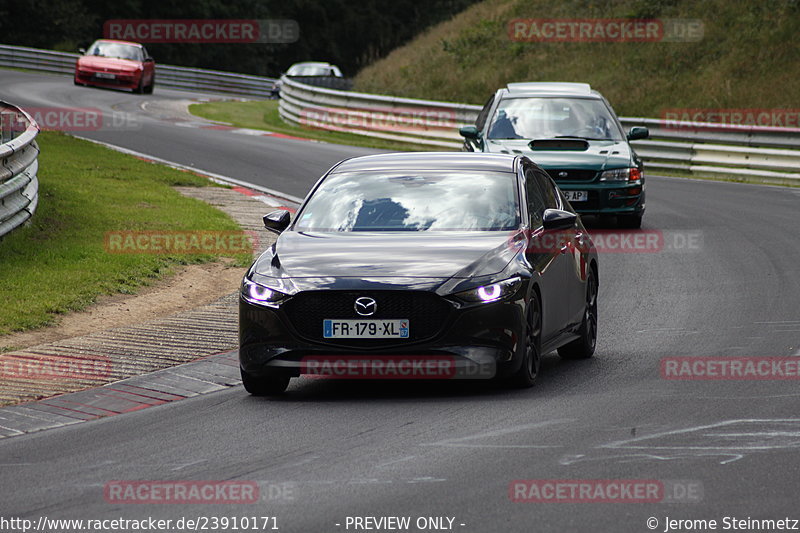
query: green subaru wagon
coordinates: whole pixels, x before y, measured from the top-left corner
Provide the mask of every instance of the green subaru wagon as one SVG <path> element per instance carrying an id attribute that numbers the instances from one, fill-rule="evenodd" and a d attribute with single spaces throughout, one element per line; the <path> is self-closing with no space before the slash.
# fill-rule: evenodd
<path id="1" fill-rule="evenodd" d="M 460 132 L 464 139 L 464 150 L 527 155 L 552 177 L 576 211 L 582 214 L 617 217 L 618 225 L 629 228 L 640 228 L 645 208 L 645 181 L 642 161 L 629 144 L 631 140 L 648 138 L 649 132 L 645 127 L 634 127 L 626 134 L 608 101 L 586 83 L 531 82 L 527 83 L 511 83 L 497 91 L 488 101 L 478 115 L 475 125 L 462 127 Z"/>

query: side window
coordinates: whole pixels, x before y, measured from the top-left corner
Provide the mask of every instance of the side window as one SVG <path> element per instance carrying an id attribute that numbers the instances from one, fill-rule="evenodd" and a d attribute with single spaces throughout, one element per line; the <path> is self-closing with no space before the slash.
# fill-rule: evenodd
<path id="1" fill-rule="evenodd" d="M 489 112 L 492 106 L 494 98 L 493 94 L 488 100 L 484 106 L 479 113 L 476 120 L 476 126 L 480 132 L 484 127 L 488 117 Z"/>
<path id="2" fill-rule="evenodd" d="M 545 205 L 545 208 L 551 208 L 555 209 L 559 208 L 559 202 L 556 195 L 555 185 L 549 176 L 544 171 L 537 171 L 536 174 L 538 179 L 538 183 L 541 190 Z"/>
<path id="3" fill-rule="evenodd" d="M 539 186 L 537 183 L 537 178 L 534 169 L 530 167 L 525 170 L 525 180 L 529 214 L 530 216 L 530 228 L 535 229 L 542 225 L 542 219 L 545 208 L 545 203 Z"/>

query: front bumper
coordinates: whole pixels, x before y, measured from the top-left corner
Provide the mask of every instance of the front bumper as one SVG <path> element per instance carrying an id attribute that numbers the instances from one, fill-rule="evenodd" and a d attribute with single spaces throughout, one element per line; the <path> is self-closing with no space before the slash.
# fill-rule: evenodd
<path id="1" fill-rule="evenodd" d="M 142 74 L 137 72 L 131 73 L 114 73 L 116 78 L 112 79 L 97 78 L 97 71 L 83 69 L 76 70 L 74 78 L 76 83 L 100 87 L 115 88 L 136 89 L 139 85 Z"/>
<path id="2" fill-rule="evenodd" d="M 588 191 L 588 200 L 580 202 L 571 202 L 572 207 L 580 214 L 605 215 L 636 214 L 644 213 L 645 207 L 645 186 L 644 181 L 631 184 L 624 182 L 577 182 L 573 181 L 567 182 L 555 181 L 562 190 Z"/>
<path id="3" fill-rule="evenodd" d="M 363 377 L 428 378 L 490 378 L 509 374 L 519 367 L 524 348 L 524 321 L 525 305 L 524 298 L 460 308 L 455 303 L 438 332 L 429 339 L 403 344 L 402 340 L 376 348 L 364 345 L 353 347 L 312 340 L 299 334 L 281 308 L 272 308 L 253 304 L 240 297 L 239 306 L 240 349 L 239 358 L 241 369 L 255 377 L 271 371 L 282 370 L 291 375 L 337 372 L 344 368 L 357 369 L 338 376 L 353 378 Z M 445 371 L 434 375 L 411 374 L 379 375 L 374 368 L 383 364 L 414 365 L 426 360 L 434 361 L 440 366 L 446 366 Z M 371 373 L 361 372 L 364 361 L 369 361 L 373 368 Z"/>

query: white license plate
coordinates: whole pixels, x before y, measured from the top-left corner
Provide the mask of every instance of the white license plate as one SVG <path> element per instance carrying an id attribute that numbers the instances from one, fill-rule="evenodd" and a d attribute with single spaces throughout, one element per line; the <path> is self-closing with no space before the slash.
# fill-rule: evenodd
<path id="1" fill-rule="evenodd" d="M 567 190 L 563 191 L 568 201 L 573 202 L 579 202 L 588 200 L 588 191 L 581 191 Z"/>
<path id="2" fill-rule="evenodd" d="M 409 319 L 323 319 L 323 337 L 332 339 L 341 338 L 372 338 L 376 339 L 391 338 L 409 338 Z"/>
<path id="3" fill-rule="evenodd" d="M 99 72 L 94 75 L 98 78 L 105 79 L 115 79 L 116 75 L 112 73 L 107 73 Z"/>

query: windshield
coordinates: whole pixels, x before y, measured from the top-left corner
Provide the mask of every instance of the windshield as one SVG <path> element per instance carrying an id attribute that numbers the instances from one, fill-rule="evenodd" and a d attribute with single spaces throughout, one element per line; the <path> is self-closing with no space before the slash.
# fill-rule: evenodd
<path id="1" fill-rule="evenodd" d="M 98 41 L 93 44 L 88 51 L 87 55 L 134 60 L 143 61 L 141 48 L 137 46 L 123 43 L 105 42 Z"/>
<path id="2" fill-rule="evenodd" d="M 588 139 L 605 139 L 619 141 L 623 139 L 622 133 L 612 118 L 611 113 L 602 100 L 581 98 L 510 98 L 501 101 L 495 113 L 488 135 L 488 139 L 545 139 L 559 137 L 578 137 Z"/>
<path id="3" fill-rule="evenodd" d="M 294 227 L 294 231 L 340 232 L 359 231 L 478 231 L 511 230 L 518 228 L 520 219 L 515 175 L 511 173 L 491 172 L 478 173 L 462 172 L 417 172 L 389 173 L 360 172 L 334 174 L 327 177 L 299 215 Z"/>

